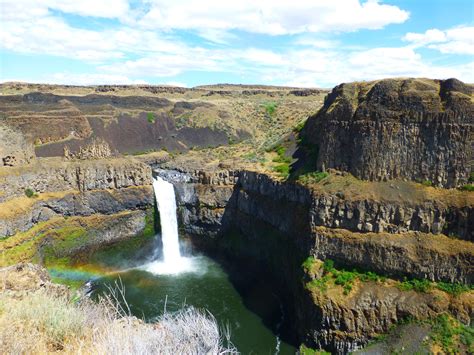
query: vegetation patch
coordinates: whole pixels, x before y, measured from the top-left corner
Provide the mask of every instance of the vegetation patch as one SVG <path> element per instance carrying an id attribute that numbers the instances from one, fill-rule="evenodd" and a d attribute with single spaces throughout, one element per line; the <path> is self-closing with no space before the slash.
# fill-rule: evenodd
<path id="1" fill-rule="evenodd" d="M 462 293 L 474 290 L 474 284 L 469 285 L 465 285 L 460 283 L 454 283 L 438 282 L 436 285 L 437 288 L 441 290 L 454 296 L 458 296 Z"/>
<path id="2" fill-rule="evenodd" d="M 323 273 L 322 277 L 311 280 L 306 286 L 310 289 L 317 289 L 323 292 L 327 290 L 330 282 L 343 288 L 343 292 L 346 296 L 351 292 L 354 282 L 358 280 L 365 282 L 371 281 L 376 282 L 384 282 L 386 278 L 370 271 L 366 272 L 355 269 L 351 271 L 343 269 L 336 269 L 334 265 L 334 261 L 330 259 L 326 259 L 322 265 L 322 269 Z M 303 262 L 302 267 L 306 273 L 312 273 L 317 263 L 314 257 L 311 256 Z"/>
<path id="3" fill-rule="evenodd" d="M 443 314 L 431 321 L 432 331 L 431 338 L 434 343 L 440 345 L 444 352 L 447 354 L 474 353 L 474 328 L 462 324 L 448 315 Z"/>
<path id="4" fill-rule="evenodd" d="M 472 191 L 470 192 L 474 191 L 474 184 L 467 184 L 462 186 L 461 185 L 460 190 L 465 191 Z"/>
<path id="5" fill-rule="evenodd" d="M 431 180 L 422 180 L 421 183 L 422 185 L 430 187 L 431 186 L 433 186 L 433 184 Z"/>
<path id="6" fill-rule="evenodd" d="M 152 112 L 148 112 L 147 115 L 147 121 L 152 124 L 154 124 L 156 120 L 156 119 L 153 113 Z"/>
<path id="7" fill-rule="evenodd" d="M 236 349 L 229 343 L 230 334 L 220 329 L 214 317 L 206 311 L 201 311 L 191 307 L 186 307 L 175 313 L 166 312 L 153 324 L 146 323 L 132 316 L 129 306 L 125 298 L 125 289 L 119 285 L 110 288 L 109 294 L 101 297 L 97 302 L 73 295 L 65 290 L 60 291 L 48 282 L 45 287 L 35 291 L 12 293 L 7 292 L 0 294 L 0 348 L 2 353 L 37 354 L 63 353 L 70 354 L 82 353 L 89 354 L 201 354 L 205 353 L 220 354 L 237 354 Z"/>
<path id="8" fill-rule="evenodd" d="M 306 124 L 306 120 L 304 120 L 300 122 L 293 128 L 293 130 L 296 134 L 297 133 L 301 132 L 305 125 Z"/>
<path id="9" fill-rule="evenodd" d="M 317 272 L 318 268 L 322 269 L 322 276 L 315 278 L 307 283 L 308 289 L 316 289 L 325 292 L 331 284 L 341 286 L 345 295 L 350 293 L 356 280 L 363 282 L 383 282 L 387 281 L 387 277 L 383 276 L 371 271 L 362 271 L 354 268 L 350 271 L 340 268 L 336 268 L 333 260 L 327 259 L 322 263 L 310 255 L 301 265 L 305 273 L 314 276 Z M 414 291 L 422 293 L 426 293 L 436 288 L 454 296 L 458 296 L 464 292 L 468 292 L 474 289 L 474 285 L 465 285 L 460 283 L 434 282 L 424 279 L 409 279 L 405 278 L 401 281 L 391 280 L 401 291 Z"/>
<path id="10" fill-rule="evenodd" d="M 415 279 L 407 280 L 407 278 L 404 278 L 404 279 L 401 283 L 397 285 L 400 290 L 404 291 L 408 291 L 413 290 L 417 292 L 427 293 L 428 292 L 432 289 L 432 284 L 433 283 L 428 280 L 424 279 L 420 280 L 421 279 Z"/>
<path id="11" fill-rule="evenodd" d="M 25 191 L 25 195 L 29 198 L 33 198 L 38 196 L 38 195 L 34 190 L 30 188 L 26 188 Z"/>
<path id="12" fill-rule="evenodd" d="M 299 354 L 302 355 L 330 355 L 331 353 L 321 350 L 317 350 L 307 347 L 303 344 L 302 344 L 299 349 Z"/>
<path id="13" fill-rule="evenodd" d="M 275 115 L 277 108 L 277 103 L 273 102 L 267 102 L 269 103 L 264 103 L 263 105 L 265 112 L 268 116 L 272 117 Z"/>
<path id="14" fill-rule="evenodd" d="M 247 162 L 252 163 L 263 163 L 266 161 L 264 157 L 259 154 L 258 154 L 255 152 L 250 152 L 243 155 L 242 154 L 242 158 Z"/>
<path id="15" fill-rule="evenodd" d="M 286 155 L 287 148 L 280 144 L 266 151 L 271 152 L 277 153 L 277 157 L 273 158 L 272 162 L 279 164 L 273 167 L 273 170 L 278 173 L 279 173 L 281 177 L 285 179 L 289 176 L 290 170 L 290 164 L 292 161 L 292 159 Z"/>
<path id="16" fill-rule="evenodd" d="M 318 183 L 325 179 L 329 176 L 329 172 L 321 172 L 315 171 L 317 172 L 312 172 L 300 175 L 298 178 L 298 181 L 304 184 L 311 184 Z"/>

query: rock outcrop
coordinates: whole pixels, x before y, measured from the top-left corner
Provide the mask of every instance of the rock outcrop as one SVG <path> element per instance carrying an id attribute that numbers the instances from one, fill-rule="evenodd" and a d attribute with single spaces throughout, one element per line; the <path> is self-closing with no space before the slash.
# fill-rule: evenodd
<path id="1" fill-rule="evenodd" d="M 90 161 L 65 161 L 61 159 L 38 159 L 37 163 L 24 166 L 0 169 L 0 239 L 0 252 L 3 256 L 2 263 L 16 262 L 18 258 L 29 260 L 51 241 L 58 239 L 55 230 L 78 230 L 76 234 L 68 233 L 77 240 L 66 248 L 65 253 L 73 254 L 133 237 L 143 232 L 146 226 L 146 217 L 153 207 L 154 197 L 151 181 L 151 170 L 148 165 L 132 159 L 101 159 Z M 27 253 L 14 253 L 14 248 L 21 248 L 23 244 Z"/>
<path id="2" fill-rule="evenodd" d="M 403 179 L 416 180 L 430 180 L 435 186 L 454 187 L 467 183 L 473 162 L 474 120 L 473 87 L 454 79 L 444 80 L 412 79 L 387 79 L 379 81 L 343 84 L 338 86 L 326 97 L 324 105 L 317 114 L 309 118 L 303 132 L 305 143 L 313 146 L 311 153 L 317 161 L 313 168 L 317 170 L 332 168 L 351 172 L 356 177 L 371 180 Z"/>
<path id="3" fill-rule="evenodd" d="M 51 196 L 32 198 L 23 197 L 10 200 L 7 204 L 2 204 L 2 208 L 6 209 L 11 207 L 10 212 L 6 211 L 0 212 L 0 237 L 11 236 L 18 232 L 22 232 L 32 228 L 35 224 L 49 220 L 56 217 L 69 216 L 89 216 L 95 214 L 103 214 L 110 215 L 125 211 L 145 210 L 153 205 L 154 198 L 152 186 L 138 186 L 119 189 L 95 190 L 82 192 L 74 191 L 68 191 L 57 194 L 50 194 Z M 17 206 L 24 206 L 16 214 L 11 211 Z"/>
<path id="4" fill-rule="evenodd" d="M 35 157 L 34 148 L 31 142 L 28 142 L 24 136 L 19 132 L 5 125 L 0 124 L 0 167 L 5 166 L 10 167 L 32 163 Z"/>
<path id="5" fill-rule="evenodd" d="M 103 139 L 98 138 L 93 140 L 89 144 L 80 147 L 78 153 L 72 153 L 68 145 L 64 146 L 64 157 L 67 159 L 79 159 L 83 160 L 107 158 L 112 156 L 112 152 L 110 147 L 108 143 Z"/>
<path id="6" fill-rule="evenodd" d="M 8 199 L 24 195 L 25 189 L 29 188 L 38 193 L 71 190 L 85 191 L 103 189 L 118 189 L 133 186 L 151 185 L 151 170 L 149 166 L 134 160 L 121 158 L 89 161 L 65 161 L 56 158 L 40 161 L 36 164 L 25 167 L 18 167 L 7 170 L 0 170 L 0 203 Z"/>
<path id="7" fill-rule="evenodd" d="M 411 318 L 416 319 L 426 319 L 433 318 L 444 312 L 450 312 L 465 324 L 469 324 L 473 311 L 474 293 L 467 293 L 454 298 L 442 292 L 436 290 L 428 293 L 421 293 L 413 291 L 403 291 L 393 285 L 370 282 L 357 282 L 350 295 L 344 295 L 341 288 L 335 288 L 325 292 L 313 289 L 310 302 L 319 305 L 315 308 L 310 306 L 306 310 L 305 318 L 310 322 L 309 328 L 312 329 L 310 336 L 314 341 L 317 347 L 330 348 L 333 353 L 346 354 L 361 348 L 366 345 L 367 335 L 374 334 L 387 333 L 387 324 L 396 324 Z"/>

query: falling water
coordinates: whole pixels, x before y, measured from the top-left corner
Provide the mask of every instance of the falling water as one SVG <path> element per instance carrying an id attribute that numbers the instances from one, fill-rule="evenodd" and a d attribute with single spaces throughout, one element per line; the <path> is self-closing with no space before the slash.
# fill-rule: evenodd
<path id="1" fill-rule="evenodd" d="M 174 274 L 192 270 L 192 258 L 181 257 L 179 246 L 178 228 L 176 212 L 176 203 L 174 185 L 160 177 L 156 177 L 153 182 L 153 186 L 158 209 L 160 214 L 161 230 L 161 234 L 163 249 L 163 260 L 155 260 L 150 263 L 145 265 L 144 268 L 149 271 L 156 274 Z M 155 258 L 158 253 L 155 252 Z"/>
<path id="2" fill-rule="evenodd" d="M 177 262 L 181 257 L 179 248 L 178 229 L 176 214 L 176 205 L 174 187 L 172 184 L 159 177 L 156 177 L 153 182 L 154 190 L 161 221 L 161 234 L 162 238 L 164 263 L 169 264 Z"/>

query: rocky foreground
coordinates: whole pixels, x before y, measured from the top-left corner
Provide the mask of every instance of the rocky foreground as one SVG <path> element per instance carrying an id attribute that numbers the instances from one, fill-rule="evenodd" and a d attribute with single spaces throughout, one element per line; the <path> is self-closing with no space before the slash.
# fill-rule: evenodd
<path id="1" fill-rule="evenodd" d="M 45 265 L 72 260 L 94 249 L 130 238 L 144 242 L 154 234 L 152 169 L 160 167 L 158 174 L 173 180 L 177 194 L 178 212 L 183 232 L 196 248 L 209 253 L 246 275 L 251 283 L 263 278 L 272 282 L 276 293 L 284 300 L 287 331 L 292 342 L 341 354 L 356 350 L 401 324 L 425 329 L 413 351 L 472 352 L 472 322 L 474 315 L 474 230 L 473 153 L 474 111 L 472 86 L 454 80 L 393 79 L 374 82 L 341 84 L 327 96 L 320 110 L 322 92 L 291 89 L 226 87 L 146 91 L 138 94 L 129 87 L 84 88 L 3 86 L 18 93 L 0 98 L 6 103 L 0 136 L 16 137 L 14 143 L 0 145 L 0 233 L 0 263 L 5 266 L 30 260 Z M 216 130 L 228 130 L 227 142 L 204 139 L 204 143 L 182 138 L 186 129 L 194 130 L 212 121 Z M 54 129 L 45 135 L 54 120 L 62 126 L 81 124 L 84 129 L 72 128 L 74 135 Z M 152 132 L 146 147 L 135 144 L 144 130 Z M 142 148 L 165 151 L 143 154 Z M 34 123 L 27 117 L 32 111 L 38 116 Z M 448 341 L 435 332 L 441 327 Z M 30 94 L 31 89 L 43 91 L 39 94 Z M 138 122 L 139 131 L 129 129 Z M 248 132 L 237 136 L 239 129 Z"/>

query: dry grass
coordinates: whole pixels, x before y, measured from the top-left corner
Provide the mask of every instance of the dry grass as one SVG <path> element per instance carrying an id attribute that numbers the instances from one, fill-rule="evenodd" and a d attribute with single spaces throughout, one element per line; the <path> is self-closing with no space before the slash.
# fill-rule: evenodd
<path id="1" fill-rule="evenodd" d="M 306 184 L 318 193 L 325 193 L 334 194 L 340 192 L 344 192 L 344 198 L 351 201 L 368 200 L 378 201 L 390 203 L 401 203 L 417 205 L 435 201 L 440 205 L 459 207 L 470 206 L 474 204 L 474 194 L 456 189 L 447 189 L 425 186 L 419 183 L 399 180 L 383 181 L 367 181 L 358 179 L 350 174 L 345 174 L 345 176 L 335 174 L 331 169 L 329 176 L 319 183 L 312 183 Z"/>
<path id="2" fill-rule="evenodd" d="M 166 313 L 154 324 L 148 324 L 130 315 L 128 307 L 124 301 L 125 290 L 121 287 L 113 289 L 110 295 L 101 299 L 97 303 L 85 298 L 72 298 L 68 292 L 58 292 L 58 289 L 42 288 L 36 291 L 21 294 L 8 292 L 0 292 L 0 354 L 44 354 L 56 352 L 71 354 L 217 354 L 237 353 L 228 340 L 228 333 L 223 337 L 213 316 L 208 313 L 189 307 L 175 313 Z M 225 341 L 230 347 L 223 346 Z"/>
<path id="3" fill-rule="evenodd" d="M 6 220 L 17 216 L 29 212 L 34 205 L 38 202 L 42 201 L 46 201 L 50 199 L 58 199 L 63 197 L 71 193 L 78 193 L 72 189 L 68 191 L 63 191 L 42 193 L 37 195 L 33 197 L 28 197 L 24 196 L 13 198 L 7 201 L 0 204 L 0 220 Z"/>

